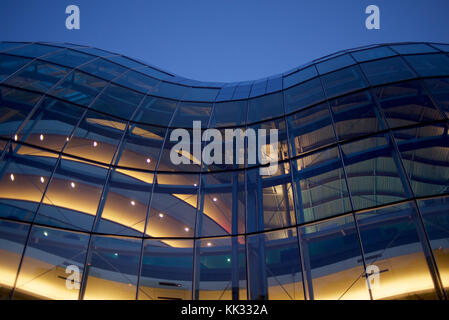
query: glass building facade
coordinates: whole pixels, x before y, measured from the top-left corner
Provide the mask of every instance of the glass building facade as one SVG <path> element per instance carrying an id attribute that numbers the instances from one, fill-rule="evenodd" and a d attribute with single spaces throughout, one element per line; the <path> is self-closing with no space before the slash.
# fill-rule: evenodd
<path id="1" fill-rule="evenodd" d="M 181 77 L 133 59 L 95 48 L 69 44 L 0 42 L 0 299 L 410 299 L 446 299 L 449 292 L 449 45 L 432 43 L 404 43 L 377 45 L 342 51 L 278 75 L 254 81 L 231 83 L 200 82 Z M 192 164 L 172 165 L 170 133 L 177 128 L 191 129 L 193 120 L 201 121 L 202 128 L 278 129 L 279 170 L 270 176 L 260 175 L 260 164 L 207 165 L 189 154 Z"/>

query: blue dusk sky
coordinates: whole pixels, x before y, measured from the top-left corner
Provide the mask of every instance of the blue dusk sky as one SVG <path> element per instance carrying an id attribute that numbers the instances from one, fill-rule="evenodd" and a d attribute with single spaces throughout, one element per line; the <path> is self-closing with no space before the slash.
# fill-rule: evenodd
<path id="1" fill-rule="evenodd" d="M 312 60 L 339 50 L 375 43 L 406 41 L 429 41 L 449 43 L 449 0 L 293 0 L 289 1 L 277 0 L 125 0 L 0 0 L 0 40 L 29 41 L 48 41 L 69 42 L 93 46 L 137 58 L 182 76 L 202 81 L 239 81 L 256 79 L 284 72 Z M 365 8 L 372 3 L 380 8 L 380 30 L 367 30 L 365 26 Z M 65 26 L 66 17 L 65 8 L 72 4 L 80 6 L 80 30 L 68 30 Z"/>

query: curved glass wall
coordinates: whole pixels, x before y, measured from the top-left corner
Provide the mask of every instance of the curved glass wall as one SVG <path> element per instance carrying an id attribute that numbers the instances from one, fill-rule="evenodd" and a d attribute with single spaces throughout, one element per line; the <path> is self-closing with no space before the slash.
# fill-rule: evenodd
<path id="1" fill-rule="evenodd" d="M 423 43 L 387 44 L 343 51 L 277 76 L 240 83 L 208 83 L 186 79 L 123 56 L 90 47 L 57 44 L 1 42 L 0 47 L 0 293 L 1 299 L 426 299 L 446 299 L 449 292 L 449 58 L 447 45 Z M 171 133 L 177 128 L 185 128 L 193 136 L 193 121 L 200 121 L 202 129 L 278 129 L 278 169 L 269 176 L 260 175 L 260 164 L 248 164 L 248 153 L 244 151 L 245 162 L 206 165 L 192 153 L 183 153 L 191 164 L 174 165 L 170 159 Z"/>

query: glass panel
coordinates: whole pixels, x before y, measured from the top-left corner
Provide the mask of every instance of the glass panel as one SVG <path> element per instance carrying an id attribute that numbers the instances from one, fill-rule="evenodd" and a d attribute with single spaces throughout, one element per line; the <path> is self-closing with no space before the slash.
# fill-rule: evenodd
<path id="1" fill-rule="evenodd" d="M 86 72 L 104 79 L 109 80 L 115 79 L 125 72 L 127 69 L 114 63 L 108 61 L 103 59 L 98 59 L 87 64 L 80 67 L 79 69 Z"/>
<path id="2" fill-rule="evenodd" d="M 250 97 L 254 97 L 259 96 L 265 94 L 266 91 L 267 81 L 266 79 L 262 80 L 255 81 L 251 89 Z"/>
<path id="3" fill-rule="evenodd" d="M 373 98 L 369 91 L 364 91 L 358 93 L 340 97 L 330 101 L 330 105 L 332 109 L 337 134 L 340 140 L 350 139 L 385 129 L 385 125 L 381 119 Z"/>
<path id="4" fill-rule="evenodd" d="M 193 240 L 183 240 L 166 239 L 162 240 L 144 240 L 144 254 L 142 264 L 142 271 L 140 280 L 139 293 L 138 299 L 143 300 L 190 300 L 192 297 L 193 254 Z"/>
<path id="5" fill-rule="evenodd" d="M 418 232 L 420 222 L 415 209 L 411 202 L 382 209 L 375 210 L 357 215 L 364 252 L 368 268 L 378 272 L 378 280 L 371 284 L 373 299 L 437 299 L 422 246 L 424 240 L 422 232 Z"/>
<path id="6" fill-rule="evenodd" d="M 323 62 L 316 64 L 316 66 L 320 74 L 324 74 L 344 67 L 354 64 L 355 62 L 349 54 L 344 54 L 334 58 L 332 58 Z"/>
<path id="7" fill-rule="evenodd" d="M 31 44 L 26 46 L 25 46 L 14 49 L 8 51 L 8 53 L 12 54 L 34 58 L 42 56 L 57 50 L 61 50 L 61 48 L 50 46 L 38 44 Z"/>
<path id="8" fill-rule="evenodd" d="M 379 101 L 388 123 L 391 128 L 429 121 L 444 119 L 442 115 L 434 106 L 431 100 L 418 81 L 412 81 L 410 82 L 405 82 L 377 88 L 373 91 Z"/>
<path id="9" fill-rule="evenodd" d="M 365 277 L 359 242 L 353 218 L 351 215 L 337 218 L 328 221 L 306 226 L 299 228 L 300 237 L 302 246 L 302 251 L 306 273 L 304 277 L 309 294 L 309 299 L 322 300 L 366 300 L 370 298 Z"/>
<path id="10" fill-rule="evenodd" d="M 117 56 L 108 57 L 107 59 L 119 64 L 128 68 L 142 68 L 146 66 L 142 64 L 130 59 L 126 57 L 117 55 Z"/>
<path id="11" fill-rule="evenodd" d="M 89 236 L 84 234 L 62 231 L 48 228 L 33 226 L 25 253 L 21 270 L 18 278 L 14 296 L 15 299 L 33 299 L 77 300 L 79 296 L 80 283 L 84 269 L 85 258 L 88 244 Z"/>
<path id="12" fill-rule="evenodd" d="M 322 104 L 306 109 L 292 115 L 287 118 L 287 122 L 289 127 L 290 142 L 293 156 L 316 149 L 323 146 L 336 142 L 335 135 L 332 126 L 327 104 Z"/>
<path id="13" fill-rule="evenodd" d="M 284 114 L 284 110 L 282 98 L 282 93 L 277 93 L 273 94 L 267 95 L 249 100 L 248 111 L 248 122 L 254 122 L 266 119 L 271 118 Z"/>
<path id="14" fill-rule="evenodd" d="M 426 55 L 418 55 L 406 56 L 404 57 L 411 66 L 418 74 L 418 75 L 423 77 L 432 76 L 440 76 L 449 75 L 449 57 L 444 54 L 428 54 Z"/>
<path id="15" fill-rule="evenodd" d="M 0 216 L 13 219 L 28 221 L 32 221 L 36 210 L 39 204 L 56 162 L 57 154 L 54 154 L 29 147 L 13 144 L 12 149 L 14 151 L 6 153 L 0 164 L 0 171 L 2 174 L 0 182 Z"/>
<path id="16" fill-rule="evenodd" d="M 85 300 L 94 300 L 98 299 L 109 300 L 132 300 L 136 299 L 137 274 L 138 275 L 142 240 L 121 238 L 94 236 L 89 254 L 88 268 L 87 269 L 88 275 L 84 297 Z"/>
<path id="17" fill-rule="evenodd" d="M 181 99 L 189 88 L 189 87 L 178 85 L 173 83 L 165 82 L 159 82 L 161 83 L 150 92 L 147 93 L 152 94 L 163 97 L 165 97 L 173 99 Z"/>
<path id="18" fill-rule="evenodd" d="M 93 221 L 96 214 L 106 177 L 107 170 L 103 168 L 76 161 L 72 159 L 62 159 L 48 187 L 36 218 L 36 222 L 48 225 L 86 231 L 91 231 Z"/>
<path id="19" fill-rule="evenodd" d="M 87 53 L 92 55 L 99 56 L 105 56 L 116 55 L 112 53 L 107 51 L 91 47 L 76 47 L 76 51 L 79 51 Z"/>
<path id="20" fill-rule="evenodd" d="M 351 53 L 354 58 L 359 62 L 362 62 L 387 57 L 397 55 L 392 50 L 387 47 L 375 47 L 377 48 L 372 48 L 365 50 L 353 52 Z"/>
<path id="21" fill-rule="evenodd" d="M 14 283 L 23 251 L 24 245 L 28 234 L 29 226 L 25 224 L 20 224 L 15 222 L 11 222 L 0 220 L 0 270 L 1 274 L 0 283 L 0 299 L 5 300 L 10 299 L 9 295 Z"/>
<path id="22" fill-rule="evenodd" d="M 133 114 L 137 107 L 144 97 L 144 95 L 138 93 L 130 90 L 123 87 L 111 84 L 97 99 L 92 106 L 92 110 L 93 109 L 115 116 L 120 117 L 124 119 L 129 119 Z"/>
<path id="23" fill-rule="evenodd" d="M 447 126 L 442 124 L 397 131 L 393 134 L 398 142 L 398 146 L 401 153 L 406 172 L 410 180 L 415 196 L 438 195 L 448 191 L 449 171 L 449 149 L 447 148 L 449 139 Z"/>
<path id="24" fill-rule="evenodd" d="M 371 85 L 376 85 L 409 79 L 415 77 L 411 70 L 407 66 L 400 57 L 395 57 L 391 58 L 385 59 L 370 62 L 362 63 L 361 67 Z"/>
<path id="25" fill-rule="evenodd" d="M 69 71 L 68 69 L 55 65 L 41 61 L 35 61 L 29 65 L 7 80 L 5 83 L 17 87 L 24 88 L 38 91 L 42 92 L 46 92 L 61 79 L 66 76 Z"/>
<path id="26" fill-rule="evenodd" d="M 131 123 L 129 127 L 120 151 L 120 156 L 118 164 L 119 166 L 136 168 L 146 170 L 155 170 L 156 165 L 166 132 L 165 128 L 151 126 Z"/>
<path id="27" fill-rule="evenodd" d="M 348 178 L 348 182 L 351 193 L 354 209 L 355 210 L 371 207 L 402 200 L 408 197 L 406 181 L 400 169 L 399 165 L 400 161 L 389 140 L 388 136 L 380 135 L 341 145 L 344 155 L 344 162 Z"/>
<path id="28" fill-rule="evenodd" d="M 0 136 L 7 138 L 10 138 L 16 131 L 31 111 L 33 107 L 40 99 L 40 95 L 19 90 L 0 86 L 0 114 L 2 115 L 0 118 Z"/>
<path id="29" fill-rule="evenodd" d="M 30 45 L 22 42 L 0 42 L 0 51 L 6 51 L 10 50 L 14 48 L 21 47 L 25 45 Z"/>
<path id="30" fill-rule="evenodd" d="M 91 55 L 68 49 L 56 52 L 51 54 L 44 57 L 43 60 L 55 63 L 74 68 L 86 63 L 91 60 L 95 59 L 96 57 Z"/>
<path id="31" fill-rule="evenodd" d="M 447 213 L 449 210 L 449 198 L 448 196 L 440 198 L 423 200 L 419 200 L 418 203 L 419 208 L 423 217 L 425 227 L 438 268 L 442 282 L 447 294 L 449 294 L 449 216 Z"/>
<path id="32" fill-rule="evenodd" d="M 426 44 L 402 44 L 398 45 L 395 45 L 389 46 L 393 49 L 401 54 L 405 54 L 422 53 L 437 52 L 437 50 L 431 47 Z"/>
<path id="33" fill-rule="evenodd" d="M 299 223 L 308 222 L 351 211 L 351 205 L 350 201 L 343 169 L 337 148 L 332 148 L 327 150 L 320 152 L 298 159 L 293 162 L 293 168 L 294 185 L 296 190 L 297 212 Z"/>
<path id="34" fill-rule="evenodd" d="M 31 61 L 30 59 L 0 54 L 0 81 L 2 81 L 9 76 L 21 68 L 26 64 Z"/>
<path id="35" fill-rule="evenodd" d="M 248 236 L 247 240 L 248 282 L 250 299 L 291 300 L 304 300 L 304 295 L 301 265 L 301 260 L 299 254 L 297 233 L 295 229 L 289 229 L 280 231 L 270 232 L 262 234 Z"/>
<path id="36" fill-rule="evenodd" d="M 145 182 L 138 178 L 139 172 L 134 172 L 130 170 L 123 172 L 119 170 L 115 170 L 111 175 L 107 191 L 104 196 L 106 199 L 101 215 L 101 219 L 96 228 L 97 232 L 101 233 L 134 236 L 141 236 L 144 231 L 148 205 L 153 184 Z"/>
<path id="37" fill-rule="evenodd" d="M 361 73 L 358 67 L 352 67 L 341 70 L 322 76 L 322 81 L 327 97 L 331 97 L 360 89 L 366 87 L 365 82 Z"/>
<path id="38" fill-rule="evenodd" d="M 284 88 L 287 88 L 293 85 L 303 82 L 312 78 L 318 75 L 315 66 L 310 66 L 312 67 L 309 67 L 289 75 L 284 78 Z"/>
<path id="39" fill-rule="evenodd" d="M 109 164 L 112 160 L 117 148 L 117 145 L 120 141 L 124 133 L 126 125 L 124 121 L 89 110 L 68 142 L 64 152 L 68 154 Z"/>
<path id="40" fill-rule="evenodd" d="M 149 124 L 161 125 L 167 127 L 177 106 L 177 101 L 171 100 L 149 96 L 146 96 L 135 116 L 132 120 Z"/>
<path id="41" fill-rule="evenodd" d="M 169 80 L 173 77 L 171 75 L 161 71 L 155 69 L 151 67 L 144 67 L 146 68 L 141 68 L 140 67 L 139 72 L 143 73 L 160 80 Z"/>
<path id="42" fill-rule="evenodd" d="M 447 44 L 433 44 L 431 45 L 443 51 L 448 52 L 449 52 L 449 45 Z"/>
<path id="43" fill-rule="evenodd" d="M 215 103 L 212 118 L 211 127 L 221 127 L 238 126 L 244 124 L 246 120 L 247 106 L 247 101 L 242 100 L 240 101 L 225 102 L 219 103 Z"/>
<path id="44" fill-rule="evenodd" d="M 156 86 L 158 85 L 159 81 L 144 75 L 144 74 L 134 71 L 129 71 L 115 81 L 117 83 L 132 89 L 139 91 L 143 93 L 152 92 L 154 91 Z"/>
<path id="45" fill-rule="evenodd" d="M 320 101 L 325 99 L 323 89 L 321 84 L 320 79 L 314 79 L 303 83 L 299 85 L 286 90 L 285 94 L 286 112 L 289 113 L 293 111 L 305 108 L 305 107 L 316 103 Z"/>
<path id="46" fill-rule="evenodd" d="M 88 106 L 107 84 L 106 82 L 95 77 L 90 76 L 82 72 L 75 71 L 68 76 L 68 77 L 64 82 L 50 92 L 50 94 L 66 100 L 70 102 L 76 103 L 84 106 Z"/>
<path id="47" fill-rule="evenodd" d="M 199 215 L 201 229 L 198 235 L 203 237 L 208 236 L 228 235 L 235 234 L 241 234 L 245 233 L 245 191 L 244 176 L 243 172 L 236 172 L 211 173 L 203 174 L 202 179 L 200 217 Z"/>
<path id="48" fill-rule="evenodd" d="M 245 242 L 245 237 L 234 237 L 230 238 L 216 238 L 197 240 L 198 255 L 199 263 L 199 294 L 198 296 L 199 300 L 245 300 L 247 297 Z"/>
<path id="49" fill-rule="evenodd" d="M 429 89 L 432 96 L 433 100 L 438 106 L 446 115 L 446 117 L 449 117 L 449 78 L 442 78 L 438 79 L 429 79 L 423 80 L 425 86 Z"/>
<path id="50" fill-rule="evenodd" d="M 209 121 L 212 105 L 208 103 L 194 102 L 182 102 L 180 105 L 178 110 L 174 117 L 171 127 L 178 127 L 193 128 L 193 121 L 201 121 L 201 128 L 207 128 Z"/>
<path id="51" fill-rule="evenodd" d="M 152 237 L 180 237 L 191 238 L 195 233 L 196 207 L 197 209 L 198 175 L 157 175 L 158 183 L 155 187 L 152 198 L 146 233 Z"/>
<path id="52" fill-rule="evenodd" d="M 20 140 L 33 145 L 57 151 L 61 151 L 66 143 L 68 138 L 84 113 L 84 109 L 78 107 L 52 98 L 45 98 L 39 107 L 39 108 L 27 122 L 20 132 L 15 136 L 15 140 Z"/>
<path id="53" fill-rule="evenodd" d="M 219 91 L 219 89 L 211 88 L 190 88 L 186 93 L 184 97 L 183 96 L 183 100 L 192 101 L 214 101 Z"/>
<path id="54" fill-rule="evenodd" d="M 246 224 L 247 232 L 254 232 L 291 226 L 296 224 L 293 203 L 293 194 L 291 184 L 291 177 L 290 172 L 281 167 L 283 170 L 280 175 L 273 177 L 267 177 L 262 179 L 258 168 L 247 171 L 247 211 Z"/>

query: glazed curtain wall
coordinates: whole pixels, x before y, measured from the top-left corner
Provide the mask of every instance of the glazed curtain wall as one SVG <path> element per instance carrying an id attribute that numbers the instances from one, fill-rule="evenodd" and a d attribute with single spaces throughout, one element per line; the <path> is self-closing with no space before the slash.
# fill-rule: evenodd
<path id="1" fill-rule="evenodd" d="M 196 87 L 185 80 L 127 58 L 97 49 L 70 45 L 0 43 L 0 285 L 2 298 L 27 299 L 334 299 L 447 299 L 449 284 L 449 202 L 448 179 L 449 45 L 427 44 L 395 44 L 339 53 L 284 75 L 248 83 Z M 279 129 L 279 169 L 270 176 L 261 176 L 257 165 L 208 165 L 191 155 L 192 164 L 175 166 L 170 162 L 170 133 L 177 127 L 191 128 L 193 119 L 201 121 L 203 128 Z M 66 288 L 66 267 L 74 264 L 80 269 L 79 288 Z M 380 271 L 380 283 L 367 285 L 366 267 L 375 266 Z"/>

